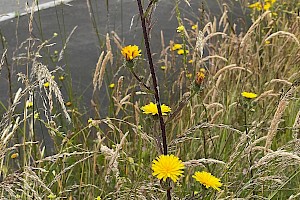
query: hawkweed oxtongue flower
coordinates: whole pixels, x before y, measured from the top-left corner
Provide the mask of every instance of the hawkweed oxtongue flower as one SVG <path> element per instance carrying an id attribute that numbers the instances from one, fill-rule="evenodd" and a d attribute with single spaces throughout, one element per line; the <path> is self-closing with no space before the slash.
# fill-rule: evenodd
<path id="1" fill-rule="evenodd" d="M 173 51 L 177 50 L 182 49 L 182 44 L 179 44 L 175 43 L 174 45 L 173 43 L 171 50 Z"/>
<path id="2" fill-rule="evenodd" d="M 157 104 L 155 104 L 152 102 L 150 102 L 150 103 L 146 105 L 141 107 L 141 109 L 145 115 L 146 114 L 158 115 L 158 113 Z M 163 115 L 167 115 L 168 112 L 171 112 L 171 108 L 170 107 L 165 105 L 166 104 L 162 104 L 161 107 L 162 116 Z"/>
<path id="3" fill-rule="evenodd" d="M 211 187 L 216 190 L 220 191 L 220 186 L 221 188 L 222 184 L 219 178 L 217 178 L 210 173 L 208 172 L 203 171 L 201 172 L 197 171 L 192 177 L 197 181 L 204 185 L 206 188 L 210 188 Z"/>
<path id="4" fill-rule="evenodd" d="M 171 154 L 172 155 L 161 155 L 154 160 L 153 159 L 152 165 L 152 169 L 153 171 L 152 175 L 157 177 L 159 179 L 165 181 L 169 178 L 174 182 L 177 182 L 179 178 L 179 177 L 183 175 L 183 169 L 185 168 L 183 162 L 177 157 Z"/>
<path id="5" fill-rule="evenodd" d="M 141 50 L 139 50 L 139 47 L 135 45 L 130 45 L 123 47 L 121 51 L 122 55 L 125 57 L 126 61 L 131 61 L 135 58 L 139 56 L 141 56 Z"/>
<path id="6" fill-rule="evenodd" d="M 248 92 L 245 91 L 241 93 L 242 96 L 248 99 L 253 99 L 257 97 L 257 94 L 256 93 Z"/>

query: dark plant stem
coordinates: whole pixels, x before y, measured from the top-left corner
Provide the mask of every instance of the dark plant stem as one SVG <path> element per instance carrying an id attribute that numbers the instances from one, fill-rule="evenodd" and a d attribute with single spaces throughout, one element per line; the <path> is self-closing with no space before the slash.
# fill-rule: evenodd
<path id="1" fill-rule="evenodd" d="M 144 40 L 145 45 L 148 58 L 149 66 L 151 73 L 153 84 L 154 89 L 154 93 L 156 101 L 157 106 L 160 125 L 162 135 L 163 147 L 163 151 L 164 155 L 167 155 L 168 151 L 167 150 L 167 144 L 165 127 L 165 123 L 162 116 L 161 105 L 159 95 L 157 80 L 153 64 L 152 58 L 149 41 L 146 25 L 145 18 L 142 5 L 141 0 L 137 0 L 138 5 L 140 14 L 143 32 Z M 170 193 L 171 188 L 167 189 L 167 199 L 170 200 L 171 200 L 171 191 Z M 170 184 L 168 181 L 168 185 Z"/>
<path id="2" fill-rule="evenodd" d="M 132 74 L 136 79 L 139 83 L 140 84 L 145 87 L 148 91 L 149 92 L 151 92 L 152 94 L 151 88 L 144 83 L 143 82 L 133 70 L 134 69 L 130 69 L 130 71 Z"/>
<path id="3" fill-rule="evenodd" d="M 7 51 L 8 51 L 6 42 L 4 36 L 3 37 L 2 33 L 0 29 L 0 34 L 3 51 L 3 55 L 2 55 L 4 59 L 4 63 L 7 69 L 7 75 L 9 91 L 9 102 L 11 106 L 13 104 L 13 100 L 12 85 L 12 81 L 11 79 L 12 75 L 10 67 L 8 61 L 7 55 Z"/>

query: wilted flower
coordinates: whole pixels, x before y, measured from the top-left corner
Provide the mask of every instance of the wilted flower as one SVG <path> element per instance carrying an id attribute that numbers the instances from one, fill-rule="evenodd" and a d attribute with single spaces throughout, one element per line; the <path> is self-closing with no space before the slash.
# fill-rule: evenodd
<path id="1" fill-rule="evenodd" d="M 20 155 L 18 153 L 14 153 L 11 155 L 11 159 L 14 159 L 18 157 Z"/>
<path id="2" fill-rule="evenodd" d="M 122 55 L 124 56 L 127 61 L 130 61 L 139 56 L 141 56 L 141 50 L 139 50 L 139 47 L 135 45 L 131 46 L 133 45 L 131 45 L 124 47 L 121 51 Z"/>
<path id="3" fill-rule="evenodd" d="M 203 171 L 201 172 L 197 171 L 199 172 L 195 172 L 195 173 L 192 177 L 197 181 L 204 185 L 207 188 L 212 187 L 212 188 L 217 190 L 220 191 L 220 187 L 222 186 L 222 182 L 221 184 L 220 179 L 215 177 L 216 176 L 211 175 L 211 173 Z"/>
<path id="4" fill-rule="evenodd" d="M 72 102 L 69 101 L 64 104 L 68 107 L 72 106 Z"/>
<path id="5" fill-rule="evenodd" d="M 167 178 L 172 178 L 170 179 L 174 182 L 176 182 L 183 173 L 184 165 L 180 159 L 179 161 L 179 158 L 173 155 L 161 155 L 154 160 L 153 161 L 152 168 L 153 172 L 152 175 L 157 177 L 159 179 L 163 179 L 163 181 L 166 181 Z"/>
<path id="6" fill-rule="evenodd" d="M 202 68 L 197 73 L 195 81 L 196 86 L 200 86 L 202 83 L 205 77 L 205 70 L 206 69 Z"/>

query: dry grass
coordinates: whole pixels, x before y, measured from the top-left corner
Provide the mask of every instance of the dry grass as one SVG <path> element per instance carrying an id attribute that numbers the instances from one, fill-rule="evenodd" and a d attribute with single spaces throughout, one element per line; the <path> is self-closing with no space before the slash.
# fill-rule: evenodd
<path id="1" fill-rule="evenodd" d="M 229 21 L 229 7 L 224 6 L 222 15 L 219 19 L 203 14 L 203 18 L 183 21 L 180 11 L 175 9 L 178 20 L 185 25 L 185 31 L 177 36 L 174 41 L 165 41 L 163 32 L 160 32 L 162 48 L 154 53 L 161 53 L 156 61 L 157 66 L 165 65 L 164 69 L 157 68 L 160 74 L 158 81 L 160 94 L 165 103 L 172 108 L 172 113 L 165 117 L 168 147 L 169 153 L 178 156 L 183 162 L 186 168 L 183 176 L 177 184 L 171 183 L 172 199 L 298 199 L 300 191 L 298 187 L 300 154 L 299 129 L 300 125 L 299 88 L 300 45 L 299 16 L 287 11 L 296 8 L 292 1 L 284 4 L 279 0 L 273 10 L 278 15 L 272 17 L 271 12 L 252 13 L 253 23 L 245 32 L 238 33 L 235 26 Z M 27 49 L 26 54 L 17 55 L 13 61 L 25 63 L 26 72 L 18 72 L 19 86 L 1 119 L 0 126 L 0 194 L 7 199 L 50 199 L 52 194 L 53 199 L 94 199 L 99 196 L 103 199 L 165 199 L 167 184 L 156 179 L 152 174 L 151 163 L 162 151 L 162 140 L 157 116 L 147 116 L 141 112 L 140 107 L 153 101 L 153 93 L 142 86 L 150 86 L 150 78 L 144 59 L 137 59 L 134 70 L 140 80 L 135 80 L 132 74 L 126 75 L 126 64 L 118 52 L 124 44 L 115 31 L 105 36 L 105 46 L 101 51 L 91 82 L 93 86 L 92 108 L 84 108 L 76 98 L 72 99 L 73 106 L 65 104 L 64 95 L 72 89 L 63 87 L 61 83 L 53 80 L 52 76 L 60 72 L 60 68 L 53 71 L 40 59 L 45 49 L 54 45 L 49 38 L 45 43 L 32 36 L 21 44 L 19 50 Z M 204 188 L 192 178 L 193 172 L 202 170 L 210 172 L 221 179 L 223 185 L 219 192 Z M 179 55 L 171 50 L 174 43 L 182 43 L 191 54 Z M 200 68 L 206 68 L 205 78 L 199 87 L 195 87 L 195 78 Z M 86 2 L 95 33 L 99 34 L 90 1 Z M 47 151 L 39 132 L 49 137 L 53 147 L 52 151 Z M 109 99 L 108 105 L 102 105 L 98 97 L 104 89 Z M 254 99 L 247 99 L 241 96 L 242 91 L 255 92 L 259 96 Z M 7 49 L 1 55 L 0 73 L 7 67 L 6 61 Z M 59 53 L 59 61 L 63 56 L 66 49 L 67 41 Z M 29 19 L 29 28 L 31 34 L 33 13 Z M 108 111 L 104 117 L 100 110 L 105 106 Z M 190 28 L 190 24 L 199 24 L 195 30 Z M 66 39 L 71 40 L 76 27 Z M 107 86 L 111 83 L 117 83 L 112 89 Z M 244 9 L 246 2 L 240 1 Z M 49 88 L 43 85 L 49 81 Z M 30 101 L 34 106 L 27 106 Z M 16 157 L 11 156 L 18 153 Z"/>

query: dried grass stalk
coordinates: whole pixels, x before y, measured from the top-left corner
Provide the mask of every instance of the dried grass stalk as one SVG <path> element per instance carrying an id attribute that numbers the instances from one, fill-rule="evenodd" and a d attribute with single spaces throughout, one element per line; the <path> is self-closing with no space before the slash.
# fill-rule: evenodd
<path id="1" fill-rule="evenodd" d="M 107 52 L 112 52 L 112 50 L 110 42 L 109 34 L 107 32 L 106 39 L 106 44 Z M 111 55 L 109 59 L 110 61 L 111 66 L 113 63 L 113 55 Z"/>
<path id="2" fill-rule="evenodd" d="M 194 160 L 190 160 L 182 163 L 187 167 L 193 167 L 200 166 L 204 166 L 204 164 L 224 164 L 222 165 L 226 164 L 225 162 L 218 160 L 209 158 L 207 159 L 203 158 L 203 159 Z"/>
<path id="3" fill-rule="evenodd" d="M 101 66 L 97 83 L 99 91 L 101 87 L 103 82 L 105 72 L 107 63 L 108 61 L 112 56 L 111 52 L 109 51 L 108 51 L 101 65 Z"/>
<path id="4" fill-rule="evenodd" d="M 96 80 L 98 80 L 101 68 L 101 64 L 104 56 L 104 52 L 103 50 L 100 56 L 99 55 L 98 61 L 96 65 L 96 68 L 94 73 L 93 80 L 94 92 L 97 87 L 98 81 Z"/>
<path id="5" fill-rule="evenodd" d="M 280 101 L 278 105 L 277 109 L 271 122 L 270 128 L 268 132 L 265 147 L 265 153 L 267 153 L 267 152 L 270 147 L 275 136 L 277 132 L 278 126 L 281 120 L 281 118 L 285 110 L 288 105 L 291 98 L 293 94 L 296 90 L 297 86 L 292 86 L 286 93 Z"/>
<path id="6" fill-rule="evenodd" d="M 272 34 L 265 39 L 265 41 L 267 41 L 271 39 L 276 36 L 284 36 L 292 39 L 296 42 L 298 46 L 300 46 L 300 42 L 299 41 L 295 35 L 289 32 L 282 31 L 278 31 L 278 32 Z"/>

